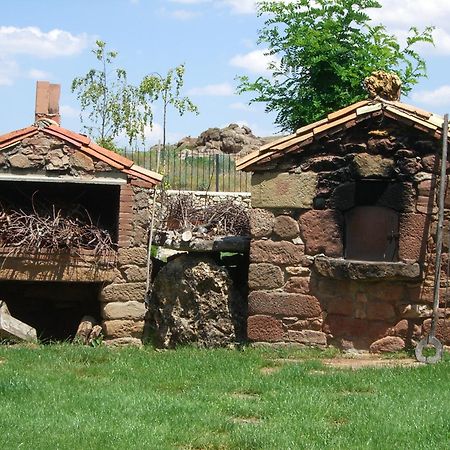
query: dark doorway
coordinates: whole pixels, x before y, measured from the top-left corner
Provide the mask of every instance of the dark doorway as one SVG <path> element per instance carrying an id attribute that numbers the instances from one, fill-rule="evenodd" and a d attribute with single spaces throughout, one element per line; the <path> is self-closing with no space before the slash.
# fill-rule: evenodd
<path id="1" fill-rule="evenodd" d="M 41 282 L 9 281 L 1 281 L 0 286 L 0 299 L 5 301 L 11 314 L 16 318 L 35 328 L 39 339 L 43 341 L 64 341 L 73 339 L 83 315 L 89 315 L 100 321 L 100 307 L 99 296 L 101 287 L 101 283 Z"/>

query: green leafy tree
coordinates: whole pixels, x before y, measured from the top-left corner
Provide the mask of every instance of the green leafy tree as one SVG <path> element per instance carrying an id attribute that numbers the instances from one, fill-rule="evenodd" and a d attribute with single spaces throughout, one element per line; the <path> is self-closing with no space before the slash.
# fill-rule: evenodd
<path id="1" fill-rule="evenodd" d="M 266 102 L 266 112 L 276 112 L 275 123 L 284 131 L 290 131 L 319 119 L 330 112 L 367 97 L 363 87 L 363 80 L 377 69 L 396 73 L 402 81 L 402 93 L 407 94 L 419 78 L 426 76 L 425 60 L 417 53 L 416 44 L 424 42 L 433 44 L 432 27 L 426 27 L 422 32 L 412 26 L 403 49 L 395 36 L 389 34 L 384 25 L 372 25 L 366 10 L 370 8 L 381 8 L 380 2 L 372 0 L 299 0 L 288 4 L 271 1 L 263 1 L 258 4 L 258 15 L 265 17 L 264 27 L 259 31 L 258 43 L 268 46 L 267 54 L 274 57 L 274 62 L 268 66 L 273 75 L 269 78 L 261 77 L 253 81 L 246 76 L 238 77 L 239 82 L 238 93 L 249 92 L 254 94 L 253 102 Z"/>
<path id="2" fill-rule="evenodd" d="M 72 92 L 76 92 L 77 97 L 81 105 L 81 113 L 80 117 L 85 129 L 100 145 L 113 150 L 118 150 L 113 140 L 121 134 L 125 134 L 130 144 L 139 140 L 144 141 L 144 130 L 146 125 L 152 125 L 152 113 L 151 106 L 139 87 L 128 83 L 126 70 L 118 68 L 113 69 L 114 60 L 117 56 L 117 52 L 107 50 L 105 42 L 98 40 L 95 47 L 92 51 L 99 63 L 99 68 L 89 70 L 86 75 L 74 79 L 71 86 Z"/>
<path id="3" fill-rule="evenodd" d="M 187 112 L 198 114 L 198 108 L 188 97 L 180 95 L 184 83 L 185 65 L 182 64 L 174 68 L 169 69 L 165 76 L 155 73 L 145 76 L 140 85 L 140 91 L 149 98 L 149 101 L 154 102 L 161 100 L 163 109 L 163 144 L 162 142 L 163 152 L 166 148 L 167 118 L 168 114 L 168 107 L 172 106 L 181 116 Z"/>

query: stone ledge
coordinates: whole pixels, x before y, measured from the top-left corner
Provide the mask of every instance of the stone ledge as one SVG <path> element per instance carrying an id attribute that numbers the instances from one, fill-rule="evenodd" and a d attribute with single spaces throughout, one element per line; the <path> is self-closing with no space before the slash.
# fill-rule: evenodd
<path id="1" fill-rule="evenodd" d="M 339 258 L 331 258 L 323 256 L 317 256 L 314 261 L 314 267 L 317 272 L 324 277 L 337 279 L 370 280 L 388 279 L 407 280 L 418 279 L 421 275 L 420 267 L 418 263 L 388 262 L 380 262 L 347 260 Z"/>

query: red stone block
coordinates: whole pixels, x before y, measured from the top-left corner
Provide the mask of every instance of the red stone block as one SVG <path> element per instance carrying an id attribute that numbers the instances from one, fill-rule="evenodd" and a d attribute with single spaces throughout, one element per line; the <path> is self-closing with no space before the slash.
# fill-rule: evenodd
<path id="1" fill-rule="evenodd" d="M 366 306 L 367 315 L 367 319 L 372 320 L 383 320 L 390 321 L 396 319 L 396 314 L 394 308 L 391 304 L 384 302 L 368 302 Z"/>
<path id="2" fill-rule="evenodd" d="M 357 340 L 363 338 L 371 339 L 372 341 L 380 338 L 386 336 L 390 326 L 388 323 L 381 321 L 371 321 L 363 319 L 358 319 L 345 316 L 335 315 L 329 314 L 325 320 L 323 332 L 331 334 L 335 337 L 344 337 L 351 340 Z"/>
<path id="3" fill-rule="evenodd" d="M 326 309 L 328 314 L 334 314 L 352 317 L 354 310 L 353 300 L 349 297 L 342 298 L 336 295 L 332 298 L 328 298 L 327 305 Z"/>
<path id="4" fill-rule="evenodd" d="M 313 296 L 301 294 L 295 294 L 273 291 L 269 292 L 261 291 L 252 291 L 248 298 L 248 309 L 249 315 L 261 314 L 264 315 L 273 315 L 289 317 L 308 318 L 312 318 L 320 316 L 322 311 L 319 301 Z"/>
<path id="5" fill-rule="evenodd" d="M 290 242 L 284 241 L 277 242 L 269 240 L 251 241 L 250 256 L 250 261 L 254 263 L 270 263 L 278 265 L 291 265 L 300 264 L 301 261 L 304 254 L 304 246 L 300 244 L 294 244 Z"/>
<path id="6" fill-rule="evenodd" d="M 405 348 L 405 342 L 400 337 L 396 336 L 388 336 L 380 339 L 374 342 L 370 346 L 370 353 L 381 353 L 401 351 Z"/>
<path id="7" fill-rule="evenodd" d="M 328 256 L 335 257 L 343 257 L 343 241 L 342 236 L 343 220 L 342 215 L 338 210 L 328 210 L 311 210 L 302 214 L 299 220 L 301 235 L 305 244 L 305 250 L 307 254 L 314 255 L 322 253 Z"/>
<path id="8" fill-rule="evenodd" d="M 274 225 L 274 231 L 280 238 L 288 240 L 293 239 L 299 236 L 299 226 L 296 220 L 289 216 L 281 215 L 276 217 Z"/>
<path id="9" fill-rule="evenodd" d="M 436 337 L 440 340 L 442 344 L 446 345 L 450 345 L 450 319 L 438 319 L 436 326 Z M 423 336 L 428 335 L 431 329 L 431 319 L 428 319 L 423 322 L 422 331 Z"/>
<path id="10" fill-rule="evenodd" d="M 406 260 L 423 261 L 425 256 L 427 239 L 429 234 L 430 220 L 428 215 L 411 213 L 401 215 L 400 221 L 399 238 L 399 260 Z"/>
<path id="11" fill-rule="evenodd" d="M 294 293 L 309 294 L 310 292 L 310 281 L 311 283 L 310 277 L 293 277 L 288 280 L 288 281 L 284 287 L 285 292 Z"/>
<path id="12" fill-rule="evenodd" d="M 281 321 L 269 316 L 263 315 L 253 315 L 248 318 L 247 327 L 247 334 L 249 339 L 253 341 L 262 341 L 271 342 L 282 341 L 284 333 L 282 323 Z"/>

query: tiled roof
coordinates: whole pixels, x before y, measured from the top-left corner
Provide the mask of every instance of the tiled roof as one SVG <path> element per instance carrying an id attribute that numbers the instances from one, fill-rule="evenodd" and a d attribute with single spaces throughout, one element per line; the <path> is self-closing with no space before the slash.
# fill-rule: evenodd
<path id="1" fill-rule="evenodd" d="M 118 170 L 127 174 L 130 178 L 154 185 L 158 184 L 162 179 L 162 175 L 139 166 L 132 161 L 110 150 L 103 148 L 97 144 L 88 137 L 71 131 L 61 127 L 56 124 L 44 120 L 29 127 L 8 133 L 0 136 L 0 151 L 17 144 L 24 139 L 32 136 L 40 131 L 48 135 L 56 137 L 73 145 L 80 151 L 98 160 L 102 161 Z"/>
<path id="2" fill-rule="evenodd" d="M 437 139 L 441 138 L 443 122 L 443 118 L 434 114 L 398 101 L 389 101 L 380 99 L 364 100 L 332 113 L 325 118 L 312 124 L 302 127 L 292 134 L 266 144 L 257 150 L 239 159 L 236 163 L 236 169 L 250 171 L 254 166 L 279 158 L 288 153 L 299 153 L 305 147 L 321 137 L 352 127 L 364 120 L 382 115 L 401 122 L 429 134 Z"/>

